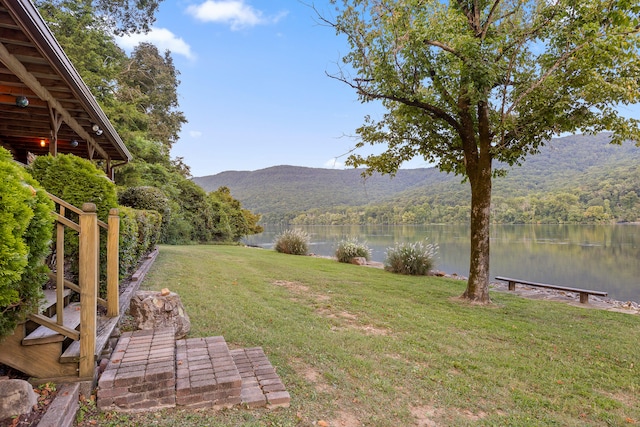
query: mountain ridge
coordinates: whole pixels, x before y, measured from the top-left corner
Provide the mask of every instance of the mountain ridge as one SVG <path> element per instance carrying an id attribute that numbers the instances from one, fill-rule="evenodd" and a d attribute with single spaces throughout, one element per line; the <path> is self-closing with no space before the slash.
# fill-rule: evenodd
<path id="1" fill-rule="evenodd" d="M 328 169 L 286 165 L 279 165 L 253 171 L 226 171 L 213 175 L 193 178 L 194 182 L 209 192 L 224 186 L 228 187 L 235 198 L 240 201 L 246 209 L 262 214 L 264 222 L 289 221 L 299 214 L 312 210 L 318 212 L 333 211 L 342 207 L 363 207 L 383 203 L 407 204 L 427 196 L 438 199 L 460 199 L 469 198 L 469 183 L 463 183 L 462 177 L 444 173 L 435 168 L 400 169 L 393 178 L 387 175 L 374 174 L 364 180 L 361 175 L 364 169 Z M 528 156 L 520 166 L 495 165 L 508 171 L 507 176 L 494 179 L 494 197 L 516 197 L 538 192 L 561 191 L 573 192 L 583 188 L 591 177 L 602 180 L 609 176 L 620 174 L 628 167 L 633 175 L 633 167 L 640 163 L 640 149 L 629 142 L 619 146 L 609 144 L 607 133 L 594 136 L 577 135 L 553 139 L 543 147 L 538 154 Z M 635 192 L 640 194 L 640 188 L 633 187 Z"/>

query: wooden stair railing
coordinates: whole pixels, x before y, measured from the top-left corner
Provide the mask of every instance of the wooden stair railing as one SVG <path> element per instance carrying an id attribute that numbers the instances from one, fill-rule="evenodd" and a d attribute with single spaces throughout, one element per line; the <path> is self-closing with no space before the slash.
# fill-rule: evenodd
<path id="1" fill-rule="evenodd" d="M 108 317 L 119 317 L 119 217 L 117 209 L 110 209 L 108 224 L 98 220 L 95 203 L 86 203 L 80 209 L 53 195 L 49 195 L 59 209 L 54 213 L 56 218 L 56 273 L 50 273 L 50 278 L 56 282 L 56 302 L 55 319 L 38 314 L 29 315 L 30 320 L 80 343 L 79 378 L 89 378 L 93 376 L 95 365 L 97 318 L 97 304 L 106 306 Z M 66 226 L 79 233 L 79 273 L 77 285 L 65 279 L 64 274 L 64 233 Z M 79 331 L 65 326 L 64 318 L 65 298 L 67 292 L 65 288 L 78 292 L 80 296 L 80 320 Z M 99 275 L 100 227 L 107 229 L 107 300 L 98 297 Z M 65 217 L 66 209 L 76 213 L 79 219 L 77 223 Z"/>

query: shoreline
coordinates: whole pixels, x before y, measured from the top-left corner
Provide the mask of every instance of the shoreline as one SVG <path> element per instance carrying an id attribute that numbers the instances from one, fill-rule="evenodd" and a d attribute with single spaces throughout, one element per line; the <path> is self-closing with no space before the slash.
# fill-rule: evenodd
<path id="1" fill-rule="evenodd" d="M 578 307 L 587 308 L 594 308 L 630 314 L 640 315 L 640 303 L 633 301 L 621 301 L 606 297 L 590 296 L 588 304 L 579 303 L 579 294 L 574 292 L 570 292 L 544 288 L 533 287 L 525 285 L 520 285 L 513 291 L 508 290 L 508 284 L 498 281 L 491 281 L 489 285 L 491 290 L 512 294 L 531 299 L 539 299 L 569 303 Z M 455 274 L 451 275 L 437 271 L 434 275 L 439 277 L 443 277 L 460 280 L 467 280 L 467 278 Z"/>
<path id="2" fill-rule="evenodd" d="M 588 304 L 579 303 L 579 293 L 520 285 L 513 291 L 509 291 L 507 283 L 496 281 L 491 281 L 489 285 L 491 290 L 499 292 L 514 294 L 525 298 L 534 299 L 540 299 L 554 301 L 563 302 L 584 308 L 594 308 L 630 314 L 640 315 L 640 303 L 633 301 L 621 301 L 606 297 L 590 296 Z M 467 277 L 462 276 L 455 274 L 449 274 L 439 271 L 432 271 L 432 276 L 442 277 L 459 280 L 467 280 Z M 384 268 L 384 264 L 379 262 L 369 261 L 364 265 L 375 268 Z M 335 259 L 335 257 L 322 257 L 324 258 Z"/>
<path id="3" fill-rule="evenodd" d="M 590 296 L 588 304 L 579 303 L 579 294 L 575 293 L 544 288 L 532 287 L 524 285 L 520 285 L 513 291 L 509 291 L 507 283 L 491 281 L 489 285 L 491 290 L 499 292 L 514 294 L 525 298 L 534 299 L 540 299 L 567 303 L 578 307 L 587 308 L 593 308 L 629 314 L 640 315 L 640 303 L 633 301 L 621 301 L 606 297 Z M 459 280 L 467 280 L 467 277 L 462 276 L 455 274 L 449 274 L 437 270 L 433 270 L 430 275 L 433 276 Z M 361 266 L 383 269 L 385 265 L 381 262 L 373 261 L 368 261 Z M 337 261 L 336 257 L 330 256 L 324 256 L 311 253 L 308 256 L 319 258 L 331 259 Z"/>

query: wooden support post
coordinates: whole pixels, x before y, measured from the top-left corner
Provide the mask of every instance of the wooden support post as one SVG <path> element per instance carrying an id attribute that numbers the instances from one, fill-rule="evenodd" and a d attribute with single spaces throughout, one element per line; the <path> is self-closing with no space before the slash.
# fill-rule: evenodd
<path id="1" fill-rule="evenodd" d="M 79 251 L 79 278 L 81 305 L 79 376 L 83 378 L 93 378 L 95 367 L 95 360 L 97 309 L 97 300 L 99 269 L 99 233 L 97 219 L 96 206 L 92 203 L 85 203 L 82 207 L 82 213 L 79 220 L 80 228 Z"/>
<path id="2" fill-rule="evenodd" d="M 63 224 L 58 221 L 56 227 L 57 232 L 56 239 L 56 317 L 58 325 L 64 325 L 64 320 L 63 316 L 64 310 L 64 234 L 65 228 Z M 64 207 L 60 205 L 60 215 L 64 216 Z"/>
<path id="3" fill-rule="evenodd" d="M 107 237 L 107 316 L 111 317 L 115 317 L 119 315 L 119 221 L 120 221 L 118 209 L 112 208 L 109 213 Z"/>
<path id="4" fill-rule="evenodd" d="M 508 288 L 510 291 L 514 291 L 515 289 L 516 283 L 513 281 L 508 281 Z"/>

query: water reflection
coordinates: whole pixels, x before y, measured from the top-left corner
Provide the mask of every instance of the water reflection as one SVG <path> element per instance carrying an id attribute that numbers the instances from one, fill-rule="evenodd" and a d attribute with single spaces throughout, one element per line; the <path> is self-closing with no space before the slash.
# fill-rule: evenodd
<path id="1" fill-rule="evenodd" d="M 491 276 L 502 275 L 534 281 L 560 284 L 607 291 L 615 299 L 640 301 L 640 225 L 493 225 L 491 231 Z M 319 255 L 333 255 L 336 246 L 342 239 L 353 236 L 367 242 L 372 251 L 372 260 L 384 261 L 386 249 L 396 242 L 413 242 L 424 239 L 439 246 L 437 268 L 448 273 L 468 275 L 469 253 L 469 227 L 465 225 L 391 226 L 370 225 L 366 226 L 351 225 L 347 226 L 299 226 L 311 235 L 310 251 Z M 274 237 L 285 228 L 276 226 L 266 226 L 264 233 L 245 239 L 245 243 L 271 249 Z"/>

